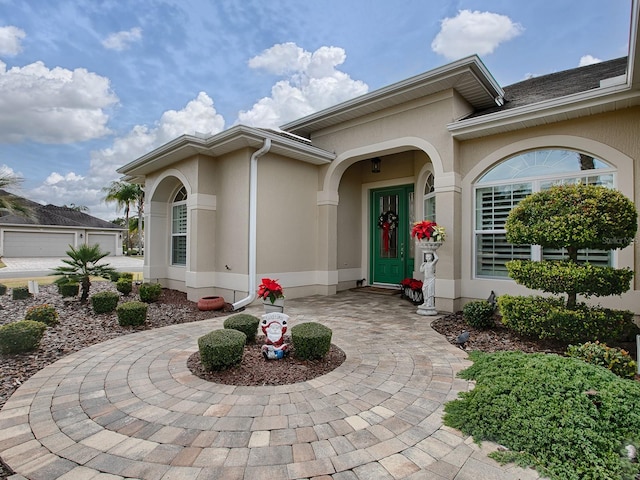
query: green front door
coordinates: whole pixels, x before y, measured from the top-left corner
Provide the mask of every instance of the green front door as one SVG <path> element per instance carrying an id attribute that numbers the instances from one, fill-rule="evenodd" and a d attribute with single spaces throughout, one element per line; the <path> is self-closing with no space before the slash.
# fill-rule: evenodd
<path id="1" fill-rule="evenodd" d="M 371 191 L 371 227 L 370 231 L 371 245 L 371 269 L 370 276 L 372 283 L 383 284 L 398 284 L 405 278 L 411 275 L 413 268 L 413 250 L 410 238 L 410 227 L 413 220 L 412 210 L 413 198 L 413 185 L 402 186 L 375 190 Z"/>

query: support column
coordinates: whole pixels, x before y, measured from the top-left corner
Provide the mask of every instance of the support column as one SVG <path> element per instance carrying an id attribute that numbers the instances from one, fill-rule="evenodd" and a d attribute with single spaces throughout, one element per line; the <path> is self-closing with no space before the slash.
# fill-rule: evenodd
<path id="1" fill-rule="evenodd" d="M 215 195 L 203 194 L 193 194 L 188 197 L 188 231 L 189 247 L 188 263 L 185 274 L 185 287 L 198 289 L 206 288 L 211 290 L 202 294 L 212 294 L 215 286 L 215 256 L 216 246 L 215 242 L 216 224 L 216 208 L 217 200 Z"/>
<path id="2" fill-rule="evenodd" d="M 437 269 L 436 292 L 436 305 L 439 312 L 454 312 L 459 310 L 460 306 L 461 276 L 461 266 L 460 262 L 461 256 L 461 180 L 460 175 L 454 172 L 445 172 L 435 177 L 436 207 L 436 215 L 437 223 L 446 229 L 446 240 L 438 252 L 439 258 Z"/>
<path id="3" fill-rule="evenodd" d="M 318 277 L 317 282 L 320 286 L 321 294 L 336 294 L 338 282 L 337 257 L 337 219 L 338 197 L 337 191 L 332 192 L 326 191 L 320 191 L 317 196 L 318 214 L 317 257 L 316 261 L 317 265 Z"/>

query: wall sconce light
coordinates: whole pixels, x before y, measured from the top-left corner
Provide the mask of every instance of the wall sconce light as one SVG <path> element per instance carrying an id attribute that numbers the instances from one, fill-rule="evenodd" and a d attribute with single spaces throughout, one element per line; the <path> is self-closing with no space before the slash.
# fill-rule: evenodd
<path id="1" fill-rule="evenodd" d="M 381 159 L 378 157 L 376 157 L 371 159 L 371 172 L 374 173 L 380 173 L 380 171 Z"/>
<path id="2" fill-rule="evenodd" d="M 83 233 L 80 233 L 79 236 L 80 239 L 84 238 L 83 237 Z"/>
<path id="3" fill-rule="evenodd" d="M 120 239 L 124 238 L 122 237 L 122 233 L 119 234 L 119 239 Z"/>

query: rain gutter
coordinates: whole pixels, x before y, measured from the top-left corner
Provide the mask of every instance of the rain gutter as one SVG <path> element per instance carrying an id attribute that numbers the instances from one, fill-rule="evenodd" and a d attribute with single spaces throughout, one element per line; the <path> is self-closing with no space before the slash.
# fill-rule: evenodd
<path id="1" fill-rule="evenodd" d="M 249 271 L 248 290 L 248 295 L 244 298 L 232 304 L 234 311 L 241 309 L 255 300 L 256 296 L 257 272 L 257 162 L 259 158 L 268 153 L 271 147 L 271 138 L 265 138 L 263 146 L 252 154 L 250 160 L 250 173 L 249 186 L 250 190 L 249 205 L 249 241 L 248 264 Z"/>

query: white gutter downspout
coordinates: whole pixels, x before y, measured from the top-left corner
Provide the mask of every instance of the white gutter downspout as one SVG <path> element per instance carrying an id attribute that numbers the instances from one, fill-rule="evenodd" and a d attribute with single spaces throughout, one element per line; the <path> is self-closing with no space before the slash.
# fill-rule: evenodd
<path id="1" fill-rule="evenodd" d="M 271 147 L 271 139 L 265 138 L 263 146 L 252 154 L 250 160 L 250 181 L 249 185 L 250 189 L 249 208 L 249 250 L 248 254 L 249 258 L 248 262 L 249 275 L 248 296 L 232 304 L 234 312 L 235 311 L 249 304 L 255 300 L 256 296 L 257 272 L 257 162 L 259 158 L 267 153 Z"/>

